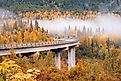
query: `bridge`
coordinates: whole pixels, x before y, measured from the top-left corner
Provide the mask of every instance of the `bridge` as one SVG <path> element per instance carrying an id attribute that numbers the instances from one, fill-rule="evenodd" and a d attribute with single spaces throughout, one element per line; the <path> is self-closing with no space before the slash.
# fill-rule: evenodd
<path id="1" fill-rule="evenodd" d="M 0 54 L 1 56 L 5 55 L 9 55 L 10 53 L 10 49 L 13 48 L 16 55 L 17 54 L 28 53 L 35 52 L 37 53 L 41 51 L 54 50 L 56 54 L 55 57 L 55 63 L 57 68 L 60 69 L 61 67 L 61 57 L 62 51 L 67 50 L 68 52 L 68 70 L 69 70 L 73 67 L 75 66 L 75 48 L 78 44 L 79 46 L 79 44 L 78 40 L 74 39 L 62 39 L 64 40 L 59 40 L 55 42 L 42 42 L 38 43 L 18 44 L 0 44 Z"/>

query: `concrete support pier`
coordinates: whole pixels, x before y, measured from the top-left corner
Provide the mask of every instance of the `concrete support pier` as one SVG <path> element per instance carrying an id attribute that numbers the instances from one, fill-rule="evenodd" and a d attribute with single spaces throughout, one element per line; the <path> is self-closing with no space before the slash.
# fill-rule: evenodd
<path id="1" fill-rule="evenodd" d="M 56 52 L 55 59 L 55 64 L 58 69 L 61 69 L 61 51 L 57 51 L 59 52 Z"/>
<path id="2" fill-rule="evenodd" d="M 69 70 L 73 67 L 75 67 L 75 62 L 76 64 L 75 59 L 75 46 L 73 47 L 68 47 L 68 51 L 67 49 L 68 55 L 68 70 Z M 59 69 L 61 69 L 61 57 L 63 50 L 63 49 L 59 50 L 56 50 L 55 54 L 56 52 L 55 57 L 55 66 Z"/>
<path id="3" fill-rule="evenodd" d="M 75 47 L 71 48 L 69 48 L 68 53 L 68 70 L 69 70 L 73 67 L 75 67 Z"/>

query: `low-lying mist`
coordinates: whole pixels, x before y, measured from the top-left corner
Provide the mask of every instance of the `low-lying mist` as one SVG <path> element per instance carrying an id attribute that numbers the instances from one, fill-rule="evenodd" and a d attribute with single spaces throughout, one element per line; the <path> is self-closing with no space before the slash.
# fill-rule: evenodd
<path id="1" fill-rule="evenodd" d="M 10 18 L 16 17 L 16 14 L 8 10 L 6 10 L 2 8 L 0 8 L 0 17 L 4 19 L 5 18 L 9 18 L 12 17 Z"/>
<path id="2" fill-rule="evenodd" d="M 75 25 L 78 29 L 82 30 L 84 26 L 87 28 L 92 28 L 93 32 L 95 32 L 96 28 L 99 28 L 100 27 L 102 31 L 103 27 L 104 29 L 105 34 L 112 34 L 121 35 L 121 17 L 117 16 L 114 16 L 110 14 L 101 14 L 103 15 L 98 15 L 96 18 L 88 20 L 71 19 L 70 18 L 64 19 L 46 20 L 37 20 L 39 24 L 40 28 L 42 26 L 47 29 L 52 33 L 53 31 L 54 33 L 57 32 L 55 33 L 63 32 L 66 28 L 67 30 L 70 25 L 71 29 L 74 29 L 75 27 Z M 33 23 L 35 22 L 33 19 Z"/>
<path id="3" fill-rule="evenodd" d="M 105 34 L 112 34 L 121 35 L 121 17 L 117 16 L 114 16 L 110 14 L 100 14 L 102 15 L 98 15 L 96 18 L 87 20 L 73 19 L 69 18 L 63 19 L 47 20 L 37 20 L 40 27 L 44 27 L 44 28 L 49 30 L 50 33 L 59 33 L 63 32 L 68 29 L 69 25 L 71 28 L 72 29 L 76 28 L 75 27 L 76 25 L 77 29 L 78 29 L 82 30 L 84 26 L 87 28 L 92 28 L 92 29 L 95 34 L 96 29 L 100 27 L 102 31 L 103 27 L 104 29 Z M 5 21 L 5 19 L 10 18 L 16 17 L 17 16 L 13 13 L 7 10 L 0 8 L 0 23 Z M 36 20 L 33 20 L 33 25 L 35 21 Z"/>
<path id="4" fill-rule="evenodd" d="M 0 8 L 0 23 L 5 23 L 6 19 L 11 18 L 16 18 L 16 14 L 8 10 L 6 10 L 2 8 Z"/>

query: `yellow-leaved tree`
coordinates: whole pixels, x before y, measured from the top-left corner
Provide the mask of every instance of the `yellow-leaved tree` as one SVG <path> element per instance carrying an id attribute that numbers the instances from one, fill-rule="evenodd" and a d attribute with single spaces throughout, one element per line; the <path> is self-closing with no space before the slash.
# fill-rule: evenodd
<path id="1" fill-rule="evenodd" d="M 20 30 L 18 33 L 18 43 L 22 44 L 20 43 L 22 43 L 22 34 Z"/>
<path id="2" fill-rule="evenodd" d="M 28 43 L 30 41 L 29 36 L 29 32 L 26 30 L 25 29 L 24 36 L 24 43 Z"/>

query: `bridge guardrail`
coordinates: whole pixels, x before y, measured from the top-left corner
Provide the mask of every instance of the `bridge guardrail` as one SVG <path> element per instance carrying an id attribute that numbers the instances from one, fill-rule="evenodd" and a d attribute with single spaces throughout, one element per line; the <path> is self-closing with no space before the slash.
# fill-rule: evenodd
<path id="1" fill-rule="evenodd" d="M 0 50 L 8 49 L 12 48 L 16 49 L 17 48 L 26 48 L 30 47 L 28 48 L 33 47 L 39 47 L 44 46 L 57 45 L 64 44 L 75 43 L 79 41 L 77 40 L 73 40 L 75 41 L 64 41 L 50 42 L 43 42 L 35 43 L 21 44 L 0 44 Z"/>

